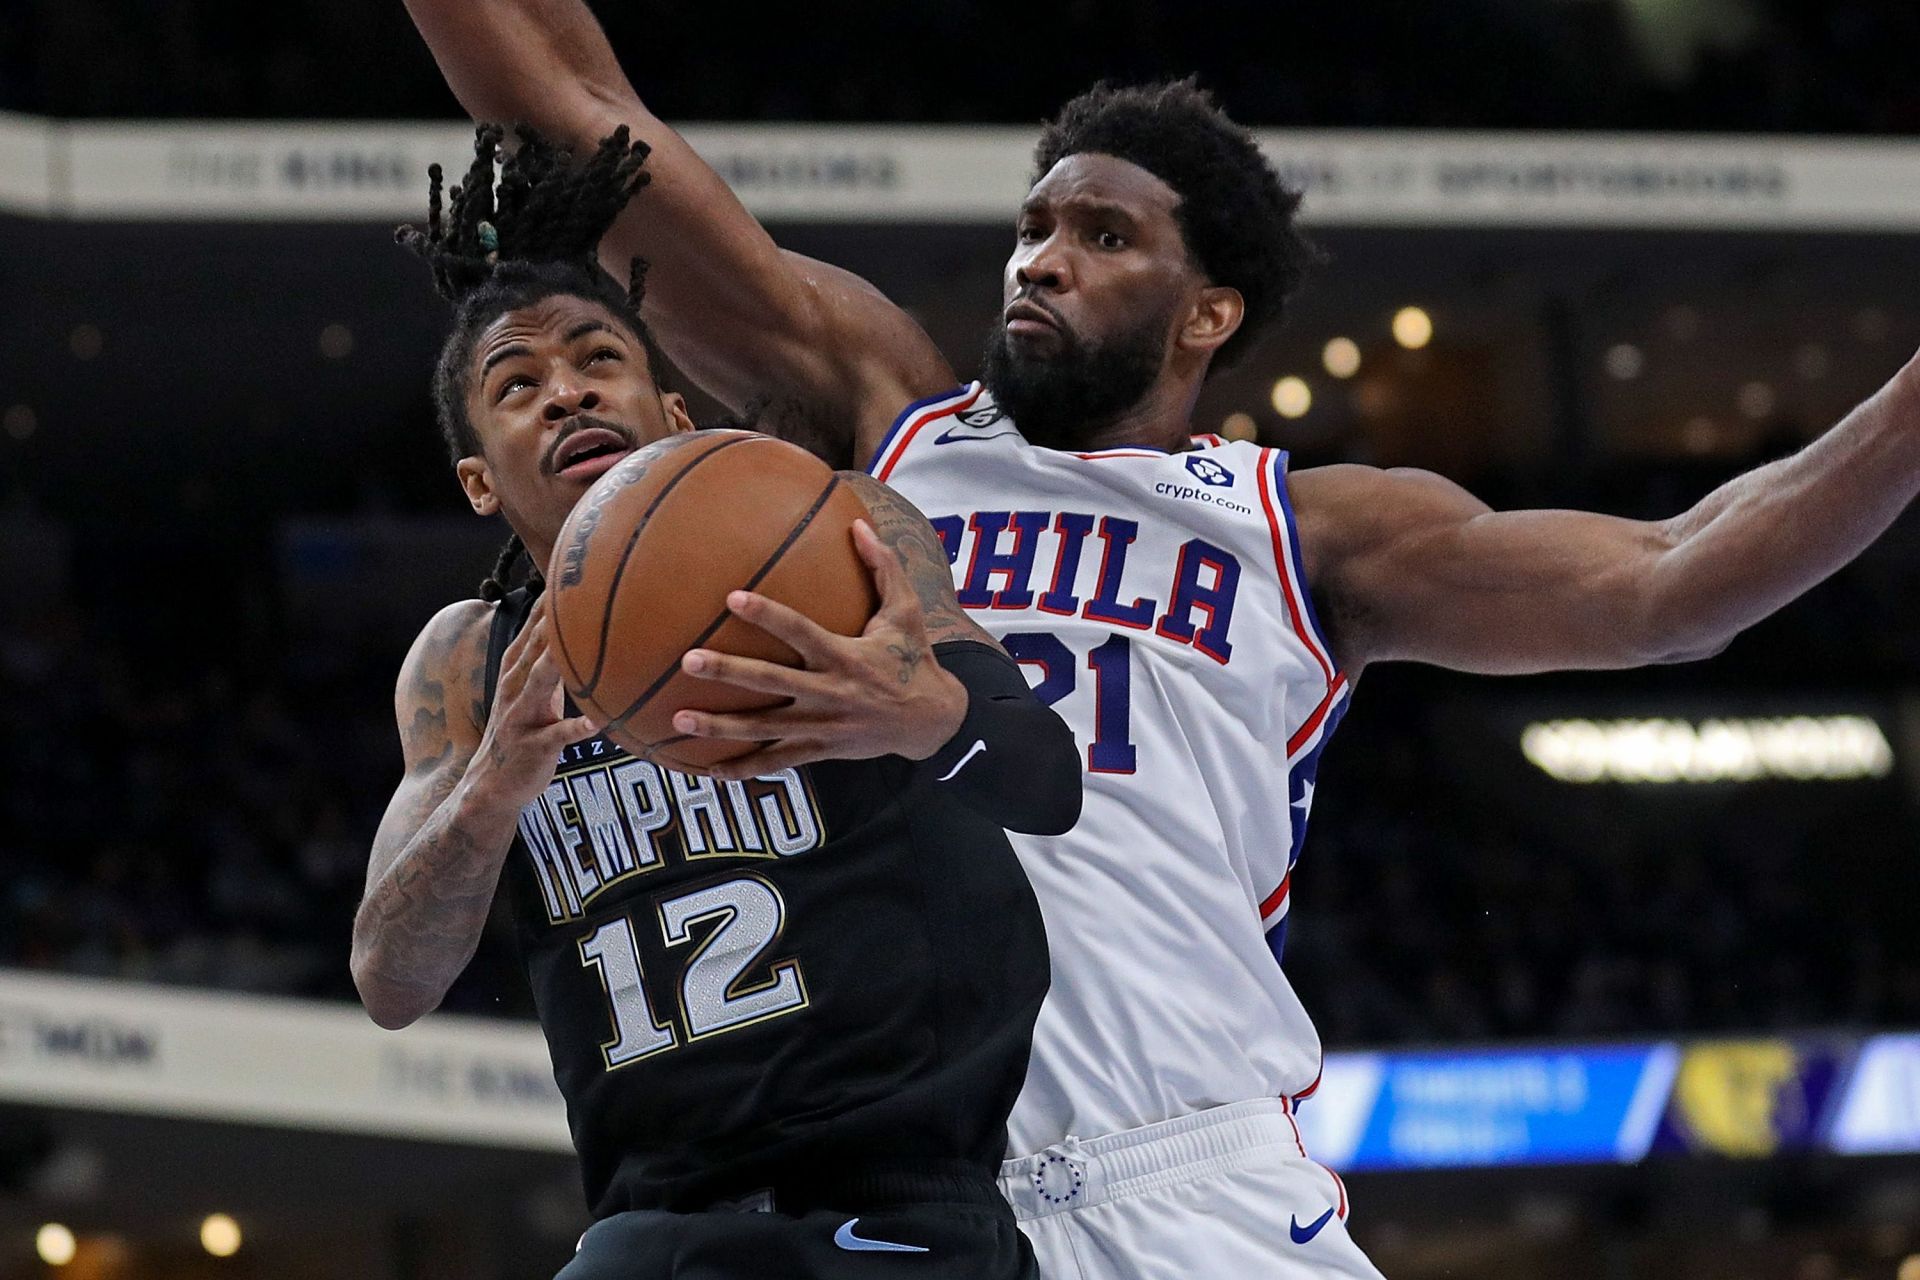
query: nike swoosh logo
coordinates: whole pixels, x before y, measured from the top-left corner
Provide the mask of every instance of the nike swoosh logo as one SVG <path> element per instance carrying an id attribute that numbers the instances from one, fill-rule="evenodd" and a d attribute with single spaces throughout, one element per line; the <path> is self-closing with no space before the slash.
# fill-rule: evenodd
<path id="1" fill-rule="evenodd" d="M 855 1234 L 854 1229 L 860 1220 L 856 1217 L 843 1224 L 834 1234 L 834 1243 L 845 1251 L 906 1252 L 924 1253 L 930 1250 L 924 1247 L 864 1238 Z"/>
<path id="2" fill-rule="evenodd" d="M 943 783 L 952 779 L 976 756 L 985 752 L 987 748 L 983 740 L 977 738 L 973 744 L 954 766 L 936 781 Z"/>
<path id="3" fill-rule="evenodd" d="M 955 434 L 976 430 L 962 425 L 948 428 L 935 438 L 935 445 L 950 443 L 993 439 L 1020 434 L 1016 430 L 994 432 L 990 434 Z"/>
<path id="4" fill-rule="evenodd" d="M 1293 1216 L 1290 1223 L 1290 1235 L 1295 1244 L 1305 1244 L 1313 1240 L 1334 1216 L 1335 1210 L 1331 1207 L 1305 1228 L 1298 1223 L 1297 1216 Z"/>

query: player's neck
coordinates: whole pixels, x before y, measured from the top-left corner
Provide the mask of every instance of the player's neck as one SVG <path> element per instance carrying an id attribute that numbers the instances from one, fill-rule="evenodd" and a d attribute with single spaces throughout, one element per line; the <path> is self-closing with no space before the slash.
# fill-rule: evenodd
<path id="1" fill-rule="evenodd" d="M 1148 390 L 1147 394 L 1129 410 L 1090 432 L 1084 448 L 1090 451 L 1130 447 L 1145 447 L 1171 452 L 1183 451 L 1191 446 L 1191 419 L 1198 386 L 1189 387 L 1164 379 Z"/>

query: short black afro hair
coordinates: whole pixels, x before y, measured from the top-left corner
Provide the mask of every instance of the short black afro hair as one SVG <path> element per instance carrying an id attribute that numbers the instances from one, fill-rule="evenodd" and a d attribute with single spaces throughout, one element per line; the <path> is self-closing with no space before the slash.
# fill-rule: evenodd
<path id="1" fill-rule="evenodd" d="M 1168 184 L 1181 198 L 1175 214 L 1192 258 L 1213 283 L 1239 290 L 1246 305 L 1242 327 L 1216 353 L 1213 369 L 1231 367 L 1280 319 L 1285 301 L 1320 255 L 1293 224 L 1302 193 L 1285 185 L 1250 133 L 1230 119 L 1207 92 L 1190 79 L 1141 86 L 1117 87 L 1104 82 L 1069 101 L 1045 127 L 1035 152 L 1035 183 L 1064 158 L 1079 153 L 1105 153 L 1139 166 Z"/>

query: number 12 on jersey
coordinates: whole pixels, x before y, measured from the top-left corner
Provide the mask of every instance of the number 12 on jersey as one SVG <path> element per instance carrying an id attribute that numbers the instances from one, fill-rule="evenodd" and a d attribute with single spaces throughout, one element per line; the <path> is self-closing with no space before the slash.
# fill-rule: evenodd
<path id="1" fill-rule="evenodd" d="M 689 1041 L 727 1032 L 807 1007 L 808 995 L 797 960 L 773 962 L 764 980 L 748 986 L 743 978 L 780 934 L 784 921 L 784 902 L 771 884 L 751 876 L 706 887 L 661 903 L 658 908 L 664 944 L 671 949 L 693 941 L 695 927 L 713 921 L 714 927 L 686 962 L 679 988 L 680 1011 Z M 597 970 L 609 1001 L 615 1038 L 601 1046 L 609 1071 L 680 1045 L 674 1025 L 657 1017 L 645 989 L 640 956 L 630 917 L 622 916 L 601 925 L 578 943 L 584 966 Z"/>
<path id="2" fill-rule="evenodd" d="M 1087 749 L 1087 765 L 1090 772 L 1130 774 L 1136 771 L 1136 751 L 1131 739 L 1130 711 L 1132 662 L 1131 643 L 1126 636 L 1115 634 L 1086 653 L 1086 663 L 1094 678 L 1094 736 Z M 1078 666 L 1068 645 L 1052 632 L 1019 632 L 1002 637 L 1003 646 L 1016 662 L 1041 668 L 1043 675 L 1033 688 L 1036 699 L 1049 706 L 1070 695 L 1078 684 Z"/>

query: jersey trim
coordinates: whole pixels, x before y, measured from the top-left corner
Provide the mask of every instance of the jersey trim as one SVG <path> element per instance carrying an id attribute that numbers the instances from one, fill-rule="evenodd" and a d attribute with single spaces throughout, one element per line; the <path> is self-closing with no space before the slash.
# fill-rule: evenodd
<path id="1" fill-rule="evenodd" d="M 913 402 L 902 410 L 866 464 L 865 472 L 884 482 L 919 430 L 929 422 L 947 414 L 961 412 L 970 407 L 983 391 L 983 384 L 975 381 L 940 394 Z"/>
<path id="2" fill-rule="evenodd" d="M 1296 525 L 1288 498 L 1285 477 L 1286 451 L 1266 448 L 1258 474 L 1260 498 L 1270 528 L 1277 572 L 1281 580 L 1286 607 L 1294 629 L 1322 669 L 1330 694 L 1339 677 L 1313 608 L 1301 557 Z"/>
<path id="3" fill-rule="evenodd" d="M 1334 709 L 1349 695 L 1351 687 L 1344 673 L 1336 673 L 1325 696 L 1303 723 L 1288 740 L 1287 753 L 1290 765 L 1315 744 Z"/>

